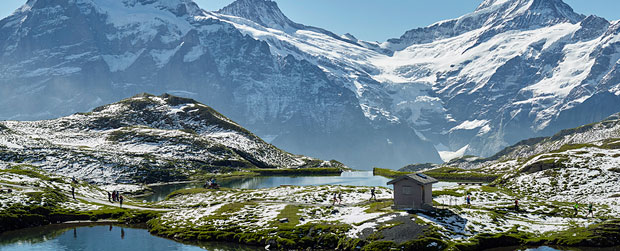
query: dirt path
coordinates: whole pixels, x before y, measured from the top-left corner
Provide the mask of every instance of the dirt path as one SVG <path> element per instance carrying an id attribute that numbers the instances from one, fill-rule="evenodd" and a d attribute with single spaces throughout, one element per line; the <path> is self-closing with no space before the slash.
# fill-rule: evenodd
<path id="1" fill-rule="evenodd" d="M 82 196 L 78 194 L 74 198 L 83 200 L 91 203 L 95 203 L 110 206 L 121 206 L 116 202 L 110 202 L 107 200 L 102 200 L 89 197 Z M 18 188 L 23 190 L 23 192 L 39 192 L 43 190 L 37 188 L 18 185 L 4 183 L 0 182 L 0 186 L 4 188 Z M 130 209 L 143 210 L 158 211 L 162 212 L 178 210 L 179 209 L 170 209 L 154 208 L 135 206 L 131 205 L 123 204 L 122 208 Z M 67 193 L 63 191 L 63 195 L 64 194 L 70 198 L 71 198 L 71 193 Z"/>
<path id="2" fill-rule="evenodd" d="M 79 199 L 93 203 L 101 204 L 109 206 L 120 206 L 120 204 L 116 202 L 110 202 L 106 200 L 101 200 L 88 197 L 81 196 L 79 195 L 75 195 L 76 199 Z M 136 206 L 125 204 L 123 204 L 122 208 L 131 209 L 143 210 L 158 211 L 164 212 L 177 210 L 179 209 L 170 209 L 156 208 L 152 208 Z M 71 197 L 71 195 L 67 193 L 67 196 Z"/>

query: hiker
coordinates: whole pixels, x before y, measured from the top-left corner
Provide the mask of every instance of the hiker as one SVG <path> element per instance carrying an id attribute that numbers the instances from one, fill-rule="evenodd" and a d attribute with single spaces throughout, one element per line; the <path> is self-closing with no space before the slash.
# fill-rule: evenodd
<path id="1" fill-rule="evenodd" d="M 116 191 L 113 190 L 112 195 L 111 193 L 112 198 L 112 202 L 115 202 L 116 201 L 115 197 L 116 195 Z"/>
<path id="2" fill-rule="evenodd" d="M 339 192 L 338 197 L 338 204 L 340 205 L 342 202 L 342 192 Z"/>
<path id="3" fill-rule="evenodd" d="M 109 202 L 113 202 L 111 200 L 111 193 L 108 191 L 107 190 L 108 200 Z"/>
<path id="4" fill-rule="evenodd" d="M 517 211 L 519 211 L 518 199 L 515 199 L 515 211 L 519 212 Z"/>
<path id="5" fill-rule="evenodd" d="M 587 213 L 586 217 L 591 214 L 594 219 L 593 209 L 593 205 L 591 201 L 588 206 L 588 215 Z"/>
<path id="6" fill-rule="evenodd" d="M 468 208 L 469 207 L 471 206 L 471 198 L 469 194 L 468 194 L 466 198 L 466 202 Z"/>
<path id="7" fill-rule="evenodd" d="M 75 177 L 73 175 L 72 180 L 73 183 L 78 183 Z"/>
<path id="8" fill-rule="evenodd" d="M 335 191 L 333 195 L 333 200 L 332 205 L 335 205 L 338 200 L 337 195 L 337 194 Z"/>
<path id="9" fill-rule="evenodd" d="M 123 199 L 124 199 L 122 195 L 119 196 L 120 208 L 122 208 Z"/>
<path id="10" fill-rule="evenodd" d="M 575 202 L 574 207 L 573 205 L 575 212 L 573 216 L 577 216 L 578 214 L 578 209 L 579 205 L 578 202 Z"/>
<path id="11" fill-rule="evenodd" d="M 375 193 L 375 189 L 373 186 L 370 191 L 371 192 L 371 196 L 369 200 L 369 201 L 373 199 L 374 198 L 376 202 L 376 199 L 377 201 Z"/>
<path id="12" fill-rule="evenodd" d="M 74 200 L 76 200 L 75 195 L 75 189 L 76 188 L 72 187 L 72 196 Z"/>

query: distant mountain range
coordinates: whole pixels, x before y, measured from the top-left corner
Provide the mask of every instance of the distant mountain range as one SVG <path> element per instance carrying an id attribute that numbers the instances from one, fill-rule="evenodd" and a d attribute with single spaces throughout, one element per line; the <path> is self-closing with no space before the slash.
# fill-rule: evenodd
<path id="1" fill-rule="evenodd" d="M 598 121 L 620 110 L 620 21 L 611 22 L 599 17 L 579 15 L 561 0 L 485 0 L 473 13 L 405 32 L 403 36 L 381 43 L 360 40 L 349 34 L 338 35 L 324 29 L 297 23 L 286 17 L 274 2 L 266 0 L 238 0 L 218 11 L 202 11 L 192 0 L 30 0 L 0 24 L 0 118 L 15 120 L 51 118 L 78 112 L 140 93 L 169 93 L 193 98 L 211 106 L 273 144 L 288 151 L 328 159 L 338 159 L 355 168 L 384 167 L 397 168 L 412 163 L 437 162 L 464 155 L 489 156 L 525 138 L 550 135 L 558 130 Z"/>
<path id="2" fill-rule="evenodd" d="M 45 170 L 64 175 L 102 183 L 129 182 L 148 183 L 192 179 L 196 175 L 217 172 L 229 172 L 254 168 L 344 167 L 340 163 L 333 161 L 324 161 L 308 157 L 291 154 L 274 147 L 211 108 L 193 100 L 169 95 L 155 96 L 148 94 L 142 94 L 137 96 L 97 108 L 91 112 L 78 114 L 52 120 L 34 121 L 8 121 L 0 122 L 0 160 L 9 163 L 33 164 Z"/>

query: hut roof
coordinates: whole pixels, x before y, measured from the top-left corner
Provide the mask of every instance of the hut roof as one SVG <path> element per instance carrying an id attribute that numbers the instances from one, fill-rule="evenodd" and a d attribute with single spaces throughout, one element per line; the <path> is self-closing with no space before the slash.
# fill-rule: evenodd
<path id="1" fill-rule="evenodd" d="M 421 173 L 414 173 L 402 176 L 390 181 L 387 183 L 388 185 L 393 184 L 402 180 L 407 179 L 412 180 L 417 183 L 421 185 L 432 184 L 432 183 L 436 183 L 439 181 L 434 178 Z"/>

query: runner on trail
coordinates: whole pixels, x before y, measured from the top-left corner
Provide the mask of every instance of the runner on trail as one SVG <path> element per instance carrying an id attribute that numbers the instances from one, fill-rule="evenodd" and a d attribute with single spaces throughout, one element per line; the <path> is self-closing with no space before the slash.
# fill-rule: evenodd
<path id="1" fill-rule="evenodd" d="M 594 217 L 593 210 L 593 205 L 591 201 L 588 206 L 588 214 L 585 216 L 588 217 L 588 215 L 592 215 L 592 217 Z"/>
<path id="2" fill-rule="evenodd" d="M 376 197 L 375 193 L 375 189 L 373 186 L 370 191 L 371 192 L 371 196 L 369 200 L 369 201 L 373 199 L 373 197 L 375 201 L 377 200 Z"/>
<path id="3" fill-rule="evenodd" d="M 579 205 L 578 202 L 575 202 L 575 203 L 573 207 L 575 211 L 574 214 L 574 216 L 577 216 L 578 214 L 578 209 Z"/>

